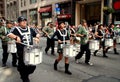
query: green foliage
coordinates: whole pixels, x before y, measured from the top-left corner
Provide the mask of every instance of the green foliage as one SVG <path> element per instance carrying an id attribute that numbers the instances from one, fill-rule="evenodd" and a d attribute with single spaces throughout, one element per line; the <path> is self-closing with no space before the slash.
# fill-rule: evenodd
<path id="1" fill-rule="evenodd" d="M 103 12 L 107 15 L 111 14 L 109 13 L 114 13 L 116 11 L 114 9 L 106 6 L 104 7 L 103 8 Z"/>

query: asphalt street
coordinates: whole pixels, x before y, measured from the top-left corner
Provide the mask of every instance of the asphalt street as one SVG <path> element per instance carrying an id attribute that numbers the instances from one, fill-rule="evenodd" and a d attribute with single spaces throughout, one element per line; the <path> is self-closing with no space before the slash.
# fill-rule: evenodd
<path id="1" fill-rule="evenodd" d="M 104 58 L 102 57 L 102 53 L 100 50 L 99 53 L 98 52 L 97 56 L 91 56 L 91 61 L 94 65 L 93 66 L 89 66 L 84 63 L 84 56 L 78 61 L 81 63 L 77 64 L 75 63 L 75 59 L 74 58 L 70 58 L 70 70 L 72 73 L 72 75 L 68 75 L 64 73 L 64 57 L 63 59 L 58 65 L 58 71 L 54 71 L 53 66 L 54 61 L 57 57 L 58 55 L 55 47 L 55 56 L 51 55 L 49 50 L 48 54 L 49 55 L 45 54 L 44 50 L 46 45 L 46 38 L 41 38 L 40 46 L 42 47 L 43 53 L 43 63 L 39 65 L 37 65 L 37 67 L 35 71 L 30 77 L 31 82 L 120 82 L 120 55 L 115 55 L 112 48 L 108 51 L 107 55 L 109 56 L 108 58 Z M 7 62 L 7 66 L 9 67 L 3 68 L 2 65 L 2 60 L 1 62 L 2 56 L 2 52 L 1 43 L 0 46 L 0 82 L 22 82 L 16 68 L 14 67 L 12 67 L 11 62 L 12 62 L 11 59 L 12 59 L 11 54 L 9 54 L 9 58 Z M 118 44 L 117 47 L 119 54 L 120 52 L 120 44 Z"/>

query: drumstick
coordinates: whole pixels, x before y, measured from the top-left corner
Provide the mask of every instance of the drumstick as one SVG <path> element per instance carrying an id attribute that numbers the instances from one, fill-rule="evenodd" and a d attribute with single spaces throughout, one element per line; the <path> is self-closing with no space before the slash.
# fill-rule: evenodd
<path id="1" fill-rule="evenodd" d="M 24 43 L 20 42 L 19 44 L 21 44 L 25 46 L 31 47 L 31 45 L 28 45 Z"/>

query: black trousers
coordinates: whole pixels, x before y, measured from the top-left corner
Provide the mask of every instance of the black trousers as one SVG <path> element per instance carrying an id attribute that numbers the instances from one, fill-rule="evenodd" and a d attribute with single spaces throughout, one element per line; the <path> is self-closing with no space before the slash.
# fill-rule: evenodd
<path id="1" fill-rule="evenodd" d="M 105 45 L 105 40 L 103 41 L 99 40 L 100 42 L 100 49 L 102 46 L 103 52 L 103 56 L 107 55 L 106 54 Z M 95 50 L 94 54 L 96 54 L 98 51 L 99 50 Z"/>
<path id="2" fill-rule="evenodd" d="M 3 51 L 3 55 L 2 53 L 3 57 L 2 62 L 4 64 L 6 64 L 8 57 L 9 53 L 7 52 L 8 46 L 9 45 L 2 45 Z M 16 53 L 12 53 L 12 65 L 15 65 L 17 61 L 17 57 Z"/>
<path id="3" fill-rule="evenodd" d="M 51 54 L 55 54 L 54 53 L 55 41 L 49 38 L 47 38 L 47 41 L 45 50 L 46 52 L 50 49 L 48 48 L 51 48 Z"/>
<path id="4" fill-rule="evenodd" d="M 75 59 L 79 59 L 83 56 L 84 52 L 86 52 L 85 57 L 85 63 L 88 63 L 90 59 L 91 53 L 90 49 L 89 48 L 89 43 L 88 43 L 84 45 L 81 44 L 80 49 L 80 51 L 75 58 Z"/>
<path id="5" fill-rule="evenodd" d="M 21 78 L 21 79 L 25 79 L 29 77 L 29 74 L 33 73 L 36 68 L 36 66 L 30 65 L 25 65 L 24 60 L 24 54 L 23 50 L 19 51 L 20 50 L 17 51 L 18 57 L 18 65 L 17 70 L 19 71 Z"/>

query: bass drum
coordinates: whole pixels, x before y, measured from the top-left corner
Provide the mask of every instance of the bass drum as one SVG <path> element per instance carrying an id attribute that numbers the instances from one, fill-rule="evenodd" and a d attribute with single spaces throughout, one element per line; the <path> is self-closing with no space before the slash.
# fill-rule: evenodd
<path id="1" fill-rule="evenodd" d="M 42 63 L 42 54 L 43 56 L 42 48 L 35 46 L 28 46 L 30 47 L 25 47 L 24 50 L 24 60 L 26 65 L 37 65 L 41 63 Z"/>
<path id="2" fill-rule="evenodd" d="M 99 48 L 100 44 L 98 40 L 90 40 L 89 43 L 89 49 L 92 50 L 99 50 Z"/>
<path id="3" fill-rule="evenodd" d="M 105 46 L 108 47 L 114 46 L 113 45 L 113 39 L 105 39 Z"/>

